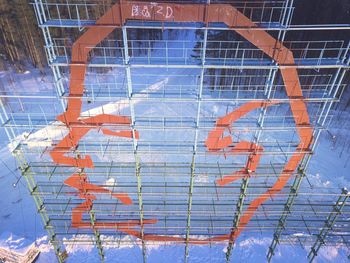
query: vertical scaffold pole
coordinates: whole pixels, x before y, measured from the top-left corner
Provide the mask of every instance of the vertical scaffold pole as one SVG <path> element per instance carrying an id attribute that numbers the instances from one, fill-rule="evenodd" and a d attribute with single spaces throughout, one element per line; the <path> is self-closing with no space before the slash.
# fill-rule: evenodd
<path id="1" fill-rule="evenodd" d="M 298 172 L 296 176 L 290 191 L 287 201 L 284 206 L 284 209 L 280 218 L 278 222 L 278 225 L 273 236 L 273 239 L 268 251 L 267 258 L 268 262 L 270 262 L 272 258 L 275 253 L 275 250 L 279 242 L 280 238 L 281 235 L 285 227 L 285 224 L 288 216 L 291 212 L 291 209 L 297 196 L 300 186 L 305 175 L 304 171 L 298 168 Z"/>
<path id="2" fill-rule="evenodd" d="M 187 222 L 185 242 L 186 242 L 185 247 L 185 251 L 184 262 L 187 263 L 189 255 L 189 241 L 191 221 L 191 217 L 192 203 L 193 197 L 192 197 L 194 185 L 195 169 L 195 165 L 197 149 L 199 130 L 200 115 L 201 109 L 204 80 L 205 70 L 204 64 L 205 66 L 207 47 L 208 31 L 206 23 L 204 31 L 203 42 L 201 62 L 201 68 L 199 82 L 199 88 L 197 96 L 197 111 L 195 127 L 195 136 L 193 148 L 193 153 L 191 165 L 191 172 L 189 190 L 188 207 Z M 207 0 L 207 6 L 210 5 L 210 0 Z M 205 21 L 207 18 L 207 10 L 205 16 Z"/>
<path id="3" fill-rule="evenodd" d="M 98 250 L 99 255 L 102 263 L 104 262 L 105 256 L 102 243 L 101 236 L 101 235 L 98 229 L 97 230 L 95 226 L 96 220 L 95 213 L 93 210 L 93 205 L 89 211 L 89 212 L 91 227 L 92 227 L 95 238 L 95 243 Z M 83 172 L 83 169 L 79 174 L 80 176 Z"/>
<path id="4" fill-rule="evenodd" d="M 95 227 L 96 217 L 95 219 L 95 214 L 93 210 L 90 210 L 89 212 L 91 225 L 95 236 L 95 243 L 98 250 L 99 255 L 102 263 L 104 262 L 105 256 L 103 249 L 102 241 L 101 240 L 101 236 L 99 232 Z"/>
<path id="5" fill-rule="evenodd" d="M 185 257 L 184 262 L 186 262 L 188 261 L 189 251 L 189 237 L 190 233 L 191 217 L 192 204 L 193 196 L 193 191 L 195 172 L 195 155 L 193 155 L 192 158 L 191 169 L 191 173 L 189 191 L 189 196 L 187 214 L 187 219 L 186 234 L 186 238 Z"/>
<path id="6" fill-rule="evenodd" d="M 127 28 L 123 25 L 122 30 L 123 41 L 124 53 L 124 58 L 123 62 L 124 62 L 126 78 L 127 82 L 128 99 L 130 111 L 131 121 L 131 125 L 133 136 L 133 150 L 135 162 L 135 167 L 137 182 L 138 197 L 140 220 L 142 249 L 143 261 L 145 263 L 147 262 L 147 252 L 146 243 L 144 239 L 144 214 L 142 192 L 142 183 L 141 176 L 140 171 L 141 173 L 141 167 L 139 158 L 137 154 L 137 145 L 138 143 L 136 138 L 135 119 L 135 113 L 134 104 L 132 100 L 133 92 L 133 87 L 132 82 L 131 71 L 129 62 L 130 58 L 129 52 Z M 121 8 L 121 15 L 123 11 Z"/>
<path id="7" fill-rule="evenodd" d="M 317 236 L 317 238 L 308 255 L 309 262 L 311 263 L 317 255 L 319 250 L 325 243 L 326 238 L 329 232 L 332 228 L 346 203 L 347 200 L 350 196 L 350 195 L 349 191 L 345 188 L 343 188 L 341 194 L 333 207 L 333 209 L 328 216 L 323 227 L 320 232 Z"/>
<path id="8" fill-rule="evenodd" d="M 240 195 L 238 201 L 236 205 L 236 209 L 233 222 L 233 226 L 231 230 L 231 234 L 227 248 L 226 255 L 226 262 L 229 262 L 231 256 L 234 243 L 234 239 L 233 235 L 234 233 L 238 228 L 238 227 L 243 209 L 245 197 L 246 197 L 246 193 L 248 186 L 249 181 L 249 177 L 247 177 L 243 179 L 242 180 L 240 191 Z"/>
<path id="9" fill-rule="evenodd" d="M 11 121 L 6 111 L 5 106 L 1 97 L 0 98 L 0 109 L 1 107 L 0 116 L 0 121 L 1 127 L 3 127 L 8 138 L 11 143 L 16 137 L 16 135 L 11 125 L 7 126 L 6 124 Z"/>
<path id="10" fill-rule="evenodd" d="M 136 167 L 137 187 L 138 198 L 139 208 L 140 218 L 141 232 L 142 252 L 143 258 L 143 262 L 146 263 L 147 261 L 146 246 L 144 238 L 144 213 L 142 193 L 141 171 L 141 167 L 138 156 L 137 158 L 136 156 Z"/>

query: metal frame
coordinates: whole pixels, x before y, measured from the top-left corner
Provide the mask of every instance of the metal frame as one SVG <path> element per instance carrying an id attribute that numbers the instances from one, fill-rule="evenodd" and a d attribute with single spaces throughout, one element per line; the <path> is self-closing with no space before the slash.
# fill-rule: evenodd
<path id="1" fill-rule="evenodd" d="M 145 235 L 152 233 L 159 235 L 181 235 L 185 241 L 184 261 L 188 260 L 192 237 L 198 235 L 212 237 L 240 227 L 238 223 L 241 215 L 248 203 L 270 186 L 282 168 L 286 158 L 291 157 L 298 142 L 290 116 L 280 114 L 276 107 L 263 107 L 256 118 L 248 115 L 235 124 L 236 141 L 245 136 L 247 130 L 252 133 L 251 141 L 265 145 L 264 160 L 256 172 L 258 179 L 245 179 L 238 183 L 220 188 L 205 182 L 206 178 L 214 180 L 239 168 L 245 163 L 237 157 L 236 163 L 225 160 L 213 161 L 218 155 L 208 153 L 204 145 L 203 138 L 212 128 L 219 114 L 205 112 L 210 107 L 219 107 L 222 116 L 224 110 L 217 105 L 224 105 L 228 111 L 253 99 L 259 101 L 278 99 L 286 106 L 290 100 L 280 95 L 279 91 L 283 86 L 278 68 L 297 68 L 315 130 L 313 143 L 300 167 L 300 171 L 305 172 L 322 130 L 327 129 L 332 116 L 331 109 L 345 87 L 343 83 L 349 64 L 349 43 L 333 41 L 311 41 L 284 43 L 301 56 L 295 65 L 279 65 L 264 57 L 253 47 L 244 47 L 245 41 L 229 41 L 213 40 L 208 35 L 214 32 L 226 31 L 227 27 L 210 25 L 139 23 L 129 22 L 115 30 L 121 30 L 122 39 L 110 39 L 105 41 L 92 53 L 87 72 L 87 77 L 97 79 L 96 83 L 88 85 L 82 99 L 84 105 L 92 102 L 98 105 L 115 100 L 124 100 L 121 113 L 129 116 L 131 120 L 132 141 L 88 137 L 80 142 L 78 152 L 106 158 L 115 158 L 112 163 L 108 161 L 95 161 L 94 180 L 104 187 L 112 187 L 103 181 L 111 177 L 119 180 L 112 188 L 125 187 L 137 202 L 135 208 L 123 207 L 104 196 L 95 202 L 90 214 L 91 225 L 113 215 L 115 218 L 139 220 L 143 262 L 147 260 Z M 54 121 L 56 115 L 66 109 L 68 97 L 67 85 L 70 47 L 61 39 L 53 38 L 51 28 L 81 28 L 97 26 L 89 11 L 75 12 L 77 16 L 73 19 L 74 10 L 89 10 L 89 1 L 82 2 L 80 7 L 69 1 L 60 4 L 52 2 L 52 9 L 46 1 L 36 0 L 34 5 L 39 25 L 43 32 L 48 60 L 53 72 L 56 91 L 56 95 L 10 94 L 0 95 L 8 100 L 7 104 L 1 103 L 0 119 L 11 142 L 19 144 L 16 150 L 28 160 L 36 189 L 34 197 L 40 199 L 45 207 L 57 239 L 77 234 L 70 226 L 70 209 L 80 202 L 77 198 L 68 203 L 62 198 L 71 191 L 61 182 L 71 173 L 68 168 L 55 165 L 44 155 L 51 143 L 38 147 L 29 140 L 18 140 L 17 136 L 29 129 L 29 138 L 50 122 L 56 132 L 64 134 L 64 125 Z M 276 231 L 274 242 L 269 253 L 271 259 L 277 243 L 286 241 L 294 231 L 310 231 L 313 235 L 323 223 L 322 215 L 327 213 L 332 204 L 330 200 L 337 195 L 337 189 L 330 189 L 327 195 L 318 194 L 316 189 L 310 194 L 309 186 L 301 183 L 302 176 L 296 175 L 294 183 L 289 182 L 282 192 L 257 210 L 256 215 L 244 230 L 251 233 Z M 321 30 L 350 29 L 350 25 L 308 25 L 296 26 L 290 24 L 293 11 L 293 0 L 277 2 L 280 17 L 275 20 L 257 21 L 261 27 L 248 29 L 278 31 L 278 39 L 283 42 L 287 33 L 294 30 Z M 174 30 L 192 32 L 195 28 L 203 36 L 198 49 L 200 56 L 193 58 L 189 54 L 195 47 L 187 47 L 185 36 L 175 40 L 149 41 L 140 48 L 130 32 L 140 28 L 147 30 Z M 142 116 L 139 106 L 140 102 L 147 106 L 159 102 L 185 112 L 181 115 L 161 112 Z M 111 235 L 110 230 L 93 228 L 92 232 L 81 230 L 77 232 L 94 234 L 102 262 L 104 258 L 103 246 L 108 243 L 102 236 Z M 163 133 L 165 137 L 177 135 L 172 141 L 164 141 L 162 137 L 136 140 L 136 131 Z M 177 78 L 177 84 L 165 83 L 156 90 L 146 90 L 160 75 Z M 44 105 L 49 98 L 58 104 L 56 111 L 48 112 L 35 110 L 37 105 Z M 340 237 L 349 242 L 340 232 L 347 220 L 339 220 L 335 231 L 340 233 L 330 242 L 340 242 Z M 225 259 L 229 262 L 234 240 L 230 238 Z M 153 215 L 159 216 L 157 225 L 148 225 L 146 220 Z M 269 135 L 277 132 L 286 134 L 286 138 L 271 139 Z M 175 54 L 180 50 L 185 59 L 174 63 Z M 317 208 L 317 213 L 304 213 L 304 206 Z M 187 160 L 168 161 L 165 157 L 183 156 Z M 68 5 L 70 19 L 65 19 L 61 10 Z M 26 112 L 17 111 L 18 99 Z M 188 114 L 183 110 L 194 105 L 194 111 Z M 343 215 L 350 214 L 349 206 L 344 206 Z M 231 58 L 227 55 L 235 49 L 238 55 Z M 193 83 L 181 83 L 187 74 L 188 79 Z M 51 145 L 59 140 L 53 135 Z M 158 161 L 146 162 L 147 158 L 154 158 Z M 257 85 L 254 81 L 261 79 L 263 84 Z M 130 157 L 129 161 L 124 161 L 120 156 Z M 258 12 L 264 13 L 262 6 L 257 8 Z M 122 41 L 122 47 L 116 45 L 116 41 Z M 74 242 L 89 242 L 76 238 Z M 181 48 L 174 48 L 177 40 Z M 135 79 L 142 79 L 145 83 L 138 83 Z M 159 54 L 155 52 L 152 45 L 156 46 Z M 101 74 L 95 73 L 101 69 L 105 71 Z M 293 213 L 288 213 L 293 203 Z M 113 73 L 105 73 L 112 67 Z M 109 111 L 105 105 L 101 110 Z M 54 8 L 58 18 L 53 16 Z M 235 203 L 237 210 L 231 210 Z"/>

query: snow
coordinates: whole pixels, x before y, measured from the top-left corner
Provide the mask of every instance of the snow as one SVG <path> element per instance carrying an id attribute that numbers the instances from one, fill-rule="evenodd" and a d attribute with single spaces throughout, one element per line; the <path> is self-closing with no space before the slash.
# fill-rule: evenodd
<path id="1" fill-rule="evenodd" d="M 50 125 L 31 134 L 27 134 L 25 141 L 28 146 L 32 148 L 39 147 L 51 146 L 53 140 L 57 139 L 68 132 L 68 129 L 61 124 L 60 122 L 56 121 Z M 95 116 L 99 114 L 113 114 L 124 109 L 129 107 L 129 102 L 126 98 L 115 102 L 108 103 L 102 106 L 91 109 L 83 112 L 81 116 Z M 153 91 L 158 90 L 165 85 L 169 81 L 166 79 L 153 84 L 146 89 L 142 91 L 146 93 Z M 142 96 L 138 99 L 134 100 L 134 104 L 140 103 L 146 95 Z M 18 138 L 19 142 L 24 138 Z"/>
<path id="2" fill-rule="evenodd" d="M 9 150 L 5 143 L 5 135 L 2 131 L 0 135 L 2 140 L 0 152 L 0 170 L 0 189 L 0 247 L 23 252 L 32 242 L 36 242 L 41 252 L 38 262 L 55 262 L 55 257 L 51 247 L 48 243 L 48 238 L 36 209 L 33 201 L 26 187 L 24 177 L 14 188 L 14 183 L 19 179 L 16 160 L 9 154 Z M 349 148 L 344 148 L 344 139 L 348 134 L 348 129 L 336 122 L 334 129 L 337 136 L 331 138 L 324 132 L 320 139 L 320 143 L 310 164 L 308 178 L 313 186 L 326 192 L 346 186 L 350 186 L 349 162 L 350 156 Z M 266 262 L 266 253 L 271 242 L 272 234 L 268 236 L 256 234 L 253 237 L 245 233 L 240 236 L 233 249 L 232 262 Z M 24 90 L 32 94 L 42 93 L 48 95 L 53 95 L 54 91 L 49 78 L 43 80 L 35 69 L 31 69 L 22 74 L 16 74 L 15 79 L 9 80 L 6 72 L 0 72 L 1 79 L 19 90 Z M 119 245 L 106 246 L 106 262 L 122 262 L 135 263 L 142 262 L 142 255 L 140 243 L 135 241 L 130 242 L 131 237 L 124 237 Z M 28 146 L 33 148 L 51 146 L 52 141 L 63 136 L 67 131 L 65 127 L 58 122 L 54 122 L 42 129 L 30 134 L 22 134 L 17 140 L 25 140 Z M 147 244 L 148 263 L 166 262 L 183 262 L 184 252 L 184 245 L 173 245 Z M 209 246 L 190 246 L 189 263 L 223 262 L 225 257 L 226 245 L 213 245 Z M 303 248 L 299 246 L 284 246 L 280 245 L 272 262 L 307 262 L 307 252 L 311 247 Z M 70 255 L 67 262 L 99 262 L 98 253 L 93 245 L 83 245 L 67 245 L 67 250 Z M 347 257 L 350 253 L 349 249 L 340 245 L 332 247 L 322 247 L 315 262 L 348 262 Z M 124 99 L 110 103 L 84 111 L 85 116 L 105 113 L 110 114 L 127 109 L 129 101 Z M 140 92 L 146 95 L 138 95 L 138 99 L 133 102 L 136 106 L 142 102 L 149 92 L 159 90 L 165 85 L 176 80 L 168 78 L 161 80 L 157 79 L 148 87 Z M 208 182 L 209 178 L 205 173 L 195 177 L 195 183 Z M 120 238 L 111 236 L 102 236 L 103 241 L 110 240 L 113 245 Z M 106 181 L 106 185 L 114 186 L 118 183 L 115 178 L 111 178 Z M 155 106 L 145 111 L 145 115 L 161 109 Z M 219 105 L 213 105 L 213 112 L 219 114 L 220 110 Z M 168 110 L 176 112 L 177 107 L 168 105 Z M 306 233 L 294 233 L 295 237 L 304 237 Z M 92 236 L 79 236 L 80 239 L 90 240 Z M 13 149 L 15 144 L 8 146 Z M 14 175 L 11 171 L 15 171 Z"/>
<path id="3" fill-rule="evenodd" d="M 16 250 L 16 252 L 20 253 L 25 254 L 28 249 L 32 244 L 33 243 L 23 237 L 19 237 L 9 232 L 3 232 L 0 236 L 0 247 L 9 250 Z"/>

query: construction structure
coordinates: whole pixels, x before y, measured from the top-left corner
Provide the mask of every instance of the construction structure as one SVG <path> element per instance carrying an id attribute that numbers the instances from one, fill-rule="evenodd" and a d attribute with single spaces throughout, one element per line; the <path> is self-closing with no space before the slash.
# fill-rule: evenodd
<path id="1" fill-rule="evenodd" d="M 233 245 L 242 232 L 274 237 L 266 257 L 271 260 L 279 243 L 290 243 L 310 246 L 310 262 L 314 259 L 321 245 L 350 244 L 350 233 L 346 231 L 350 209 L 347 190 L 312 187 L 306 182 L 307 168 L 322 131 L 327 130 L 332 117 L 331 110 L 334 103 L 338 102 L 345 88 L 346 73 L 350 66 L 350 40 L 289 40 L 289 31 L 328 30 L 349 30 L 350 25 L 292 25 L 293 0 L 275 1 L 122 1 L 34 0 L 33 6 L 45 40 L 47 57 L 54 76 L 56 94 L 42 92 L 34 96 L 23 90 L 22 94 L 7 93 L 0 117 L 11 144 L 60 262 L 68 256 L 64 247 L 69 244 L 90 243 L 96 246 L 102 262 L 105 258 L 105 247 L 112 243 L 139 242 L 146 263 L 147 243 L 183 244 L 185 263 L 190 255 L 189 246 L 217 243 L 227 244 L 226 261 L 230 262 Z"/>

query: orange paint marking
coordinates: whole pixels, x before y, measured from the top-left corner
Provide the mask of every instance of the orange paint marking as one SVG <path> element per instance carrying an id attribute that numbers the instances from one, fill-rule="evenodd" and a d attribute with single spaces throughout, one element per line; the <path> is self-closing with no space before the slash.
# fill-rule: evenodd
<path id="1" fill-rule="evenodd" d="M 118 228 L 127 229 L 131 231 L 130 227 L 141 226 L 141 220 L 129 220 L 121 222 L 95 222 L 92 226 L 92 223 L 83 221 L 83 215 L 91 211 L 93 206 L 93 200 L 96 200 L 96 196 L 91 193 L 109 193 L 114 197 L 120 200 L 123 204 L 127 205 L 131 205 L 132 201 L 128 195 L 124 193 L 115 193 L 102 187 L 97 186 L 88 182 L 87 174 L 83 173 L 78 174 L 74 174 L 63 182 L 67 185 L 78 190 L 80 198 L 85 199 L 85 202 L 72 209 L 72 227 L 79 228 L 111 229 L 109 228 L 113 228 L 118 229 Z M 143 224 L 154 224 L 158 222 L 155 218 L 150 220 L 143 220 Z"/>
<path id="2" fill-rule="evenodd" d="M 214 22 L 223 22 L 278 63 L 290 103 L 290 107 L 293 115 L 300 141 L 295 153 L 289 160 L 274 185 L 263 194 L 251 202 L 241 217 L 238 228 L 233 230 L 228 234 L 205 239 L 189 239 L 188 242 L 192 244 L 203 244 L 218 241 L 235 240 L 259 207 L 263 203 L 269 198 L 282 190 L 309 149 L 312 142 L 312 131 L 305 102 L 304 103 L 301 87 L 292 52 L 266 32 L 262 30 L 249 30 L 258 26 L 231 5 L 221 4 L 204 5 L 200 4 L 188 4 L 184 5 L 169 3 L 152 3 L 122 2 L 116 4 L 91 27 L 74 43 L 72 53 L 70 89 L 67 109 L 65 113 L 58 118 L 70 127 L 70 132 L 55 148 L 50 154 L 56 163 L 69 165 L 77 167 L 94 167 L 91 158 L 87 155 L 85 159 L 65 157 L 64 154 L 77 146 L 79 141 L 90 129 L 86 127 L 80 128 L 75 127 L 74 123 L 82 124 L 79 120 L 81 111 L 87 60 L 89 52 L 111 33 L 114 29 L 123 25 L 127 19 L 152 21 L 199 22 L 209 23 Z M 232 138 L 228 136 L 221 138 L 226 128 L 247 113 L 255 109 L 272 105 L 274 102 L 254 102 L 249 102 L 230 114 L 218 120 L 216 126 L 209 134 L 206 144 L 209 151 L 216 152 L 232 145 Z M 248 142 L 242 142 L 241 146 L 233 147 L 232 154 L 244 151 L 249 153 L 251 164 L 247 163 L 246 169 L 255 171 L 263 148 Z M 186 242 L 186 239 L 177 237 L 145 234 L 143 240 Z M 141 232 L 118 225 L 118 230 L 141 239 Z M 93 197 L 74 211 L 91 209 Z M 74 227 L 87 227 L 82 223 L 77 223 L 81 218 L 78 212 L 78 221 L 74 221 Z M 108 135 L 114 135 L 113 131 L 102 131 Z M 130 133 L 122 133 L 129 138 Z M 249 27 L 243 30 L 239 27 Z M 62 155 L 59 150 L 63 150 Z"/>
<path id="3" fill-rule="evenodd" d="M 95 200 L 95 197 L 91 196 L 90 197 L 86 196 L 87 200 L 83 203 L 72 209 L 72 227 L 76 228 L 101 229 L 118 229 L 120 228 L 127 231 L 134 231 L 129 227 L 136 227 L 141 225 L 140 220 L 130 220 L 119 222 L 98 222 L 98 221 L 93 224 L 91 222 L 87 222 L 83 220 L 83 214 L 88 213 L 92 210 L 93 204 L 93 200 Z M 143 224 L 153 224 L 157 223 L 157 219 L 152 219 L 148 220 L 143 220 Z"/>
<path id="4" fill-rule="evenodd" d="M 65 184 L 69 186 L 78 190 L 80 194 L 80 196 L 83 196 L 88 195 L 92 193 L 108 193 L 112 195 L 114 197 L 120 200 L 123 204 L 127 205 L 131 205 L 132 201 L 128 195 L 124 193 L 113 193 L 109 190 L 94 184 L 89 183 L 87 176 L 84 172 L 80 174 L 74 174 L 64 181 L 64 185 Z"/>
<path id="5" fill-rule="evenodd" d="M 234 154 L 238 154 L 248 152 L 250 153 L 247 160 L 246 167 L 228 176 L 225 176 L 221 179 L 216 180 L 216 183 L 221 186 L 227 185 L 228 184 L 234 181 L 245 178 L 246 177 L 250 177 L 256 170 L 259 163 L 261 156 L 262 151 L 263 153 L 263 147 L 259 146 L 256 144 L 245 141 L 242 141 L 237 144 L 234 147 L 231 151 Z"/>
<path id="6" fill-rule="evenodd" d="M 205 144 L 209 151 L 218 151 L 229 146 L 233 144 L 231 136 L 222 137 L 226 129 L 230 129 L 231 125 L 236 121 L 248 113 L 258 108 L 266 107 L 280 103 L 279 101 L 259 102 L 261 101 L 251 101 L 241 106 L 235 110 L 225 116 L 220 118 L 216 121 L 216 125 L 214 129 L 210 132 L 206 141 Z M 240 151 L 245 152 L 249 151 L 251 145 L 245 145 L 249 147 L 241 147 Z M 238 152 L 239 150 L 237 147 L 236 151 Z"/>
<path id="7" fill-rule="evenodd" d="M 128 117 L 121 116 L 117 116 L 105 114 L 101 114 L 93 117 L 77 120 L 73 123 L 69 123 L 63 118 L 67 115 L 60 115 L 57 119 L 66 124 L 70 131 L 54 148 L 50 153 L 51 157 L 55 163 L 61 164 L 68 165 L 81 168 L 94 168 L 92 160 L 90 156 L 86 154 L 85 158 L 77 157 L 69 157 L 65 156 L 65 154 L 78 147 L 79 141 L 92 129 L 101 129 L 104 134 L 114 136 L 124 137 L 129 138 L 133 138 L 132 131 L 112 131 L 108 129 L 102 128 L 102 124 L 112 124 L 129 125 L 132 123 Z M 136 130 L 135 135 L 135 139 L 139 139 L 139 134 Z"/>
<path id="8" fill-rule="evenodd" d="M 231 136 L 222 137 L 226 129 L 230 129 L 233 123 L 245 115 L 254 110 L 258 108 L 266 107 L 280 103 L 279 101 L 262 102 L 258 101 L 251 101 L 241 106 L 225 116 L 218 119 L 216 123 L 216 127 L 210 132 L 207 139 L 205 143 L 209 151 L 213 152 L 217 152 L 225 148 L 230 147 L 233 143 Z M 256 170 L 260 160 L 263 151 L 263 147 L 253 143 L 245 141 L 241 141 L 235 145 L 230 151 L 233 154 L 238 154 L 247 153 L 249 154 L 247 162 L 245 168 L 242 169 L 230 175 L 225 176 L 221 179 L 216 180 L 216 183 L 221 186 L 227 185 L 232 182 L 246 177 L 250 177 Z M 224 152 L 225 156 L 228 153 Z"/>

